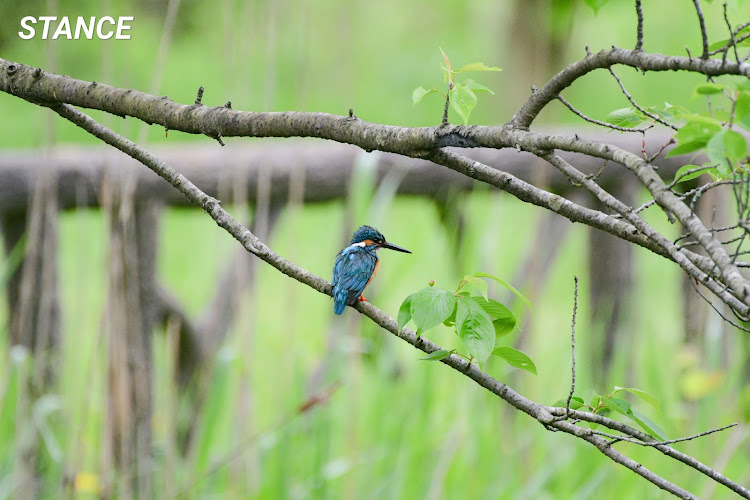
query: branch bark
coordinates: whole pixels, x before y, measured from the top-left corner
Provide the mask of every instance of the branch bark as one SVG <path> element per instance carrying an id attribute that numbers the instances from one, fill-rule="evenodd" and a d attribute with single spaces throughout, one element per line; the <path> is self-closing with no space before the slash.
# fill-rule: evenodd
<path id="1" fill-rule="evenodd" d="M 351 117 L 299 112 L 265 113 L 235 111 L 224 107 L 210 108 L 202 104 L 180 105 L 166 98 L 46 73 L 24 65 L 0 59 L 0 89 L 35 103 L 52 107 L 61 102 L 102 110 L 122 116 L 134 116 L 148 123 L 158 123 L 172 130 L 203 134 L 213 138 L 236 136 L 265 137 L 283 137 L 300 136 L 323 138 L 355 145 L 367 151 L 378 150 L 416 158 L 444 159 L 447 166 L 459 170 L 455 158 L 444 158 L 440 151 L 448 147 L 469 148 L 517 148 L 547 158 L 556 150 L 578 153 L 624 165 L 650 191 L 656 202 L 669 217 L 675 216 L 687 230 L 707 251 L 709 258 L 703 257 L 671 243 L 621 203 L 610 204 L 628 224 L 611 215 L 581 207 L 529 184 L 517 183 L 514 177 L 502 172 L 497 186 L 527 201 L 560 213 L 574 221 L 583 222 L 650 249 L 676 262 L 691 276 L 702 283 L 738 314 L 745 318 L 750 312 L 750 281 L 743 277 L 723 246 L 685 203 L 668 188 L 650 164 L 638 155 L 609 145 L 588 140 L 524 130 L 543 107 L 576 79 L 592 70 L 623 64 L 654 71 L 687 70 L 708 75 L 731 74 L 750 75 L 750 64 L 680 58 L 614 48 L 587 57 L 565 69 L 533 94 L 507 126 L 497 127 L 473 126 L 451 126 L 410 128 L 373 124 Z M 482 175 L 476 176 L 476 165 L 467 165 L 464 174 L 487 182 Z M 588 190 L 593 187 L 591 179 L 585 179 Z"/>

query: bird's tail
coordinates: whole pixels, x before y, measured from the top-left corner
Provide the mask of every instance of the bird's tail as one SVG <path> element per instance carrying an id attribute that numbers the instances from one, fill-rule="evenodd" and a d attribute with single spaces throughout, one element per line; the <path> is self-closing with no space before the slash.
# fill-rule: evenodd
<path id="1" fill-rule="evenodd" d="M 334 287 L 333 293 L 334 303 L 334 314 L 341 315 L 345 309 L 347 301 L 348 295 L 348 291 L 342 288 Z"/>

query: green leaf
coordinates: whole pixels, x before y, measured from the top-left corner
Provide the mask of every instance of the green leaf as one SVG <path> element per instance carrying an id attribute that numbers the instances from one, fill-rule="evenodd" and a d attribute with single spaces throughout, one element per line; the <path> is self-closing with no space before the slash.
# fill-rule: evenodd
<path id="1" fill-rule="evenodd" d="M 458 335 L 464 345 L 470 354 L 477 359 L 481 368 L 486 360 L 493 351 L 495 341 L 494 328 L 489 316 L 473 297 L 464 297 L 458 301 L 456 317 L 456 327 Z"/>
<path id="2" fill-rule="evenodd" d="M 570 409 L 576 410 L 583 406 L 584 406 L 584 402 L 582 398 L 575 396 L 571 398 L 570 405 Z M 565 408 L 567 403 L 567 398 L 563 399 L 560 399 L 550 406 L 557 407 L 561 407 Z"/>
<path id="3" fill-rule="evenodd" d="M 496 340 L 501 337 L 505 336 L 513 331 L 516 325 L 516 318 L 510 319 L 496 319 L 492 321 L 493 326 L 495 331 Z"/>
<path id="4" fill-rule="evenodd" d="M 424 360 L 431 361 L 436 361 L 441 360 L 451 355 L 453 351 L 442 349 L 440 349 L 433 352 L 420 360 Z"/>
<path id="5" fill-rule="evenodd" d="M 729 158 L 731 160 L 737 161 L 745 158 L 748 154 L 748 146 L 745 137 L 740 133 L 733 130 L 727 130 L 724 135 L 724 142 L 726 154 Z"/>
<path id="6" fill-rule="evenodd" d="M 601 400 L 601 396 L 594 390 L 592 390 L 592 395 L 590 399 L 589 404 L 592 408 L 596 408 L 599 404 Z"/>
<path id="7" fill-rule="evenodd" d="M 750 131 L 750 93 L 742 91 L 737 97 L 735 107 L 735 116 L 736 122 L 746 130 Z"/>
<path id="8" fill-rule="evenodd" d="M 695 151 L 706 146 L 709 141 L 715 134 L 721 130 L 721 125 L 714 120 L 706 119 L 697 115 L 691 115 L 691 120 L 679 129 L 675 137 L 679 144 L 669 152 L 667 156 L 670 157 L 688 153 Z"/>
<path id="9" fill-rule="evenodd" d="M 726 86 L 722 84 L 712 83 L 704 83 L 699 85 L 695 89 L 695 93 L 702 95 L 710 95 L 720 93 Z"/>
<path id="10" fill-rule="evenodd" d="M 637 396 L 652 406 L 659 411 L 659 403 L 657 399 L 653 396 L 642 390 L 634 388 L 628 388 L 616 386 L 615 385 L 613 394 L 624 391 L 633 394 Z"/>
<path id="11" fill-rule="evenodd" d="M 432 286 L 423 289 L 413 294 L 411 304 L 411 310 L 412 318 L 417 328 L 417 334 L 421 335 L 424 331 L 428 330 L 441 323 L 450 317 L 455 308 L 456 300 L 453 294 L 436 286 Z"/>
<path id="12" fill-rule="evenodd" d="M 451 314 L 447 319 L 443 321 L 443 324 L 448 327 L 452 327 L 455 326 L 456 316 L 456 308 L 454 308 Z"/>
<path id="13" fill-rule="evenodd" d="M 463 83 L 471 90 L 475 92 L 487 92 L 494 95 L 494 92 L 487 87 L 474 81 L 470 79 L 466 79 Z"/>
<path id="14" fill-rule="evenodd" d="M 708 142 L 706 146 L 706 153 L 711 161 L 719 164 L 718 170 L 722 176 L 727 177 L 731 172 L 731 166 L 728 160 L 728 154 L 725 141 L 725 136 L 728 130 L 722 130 L 715 134 Z"/>
<path id="15" fill-rule="evenodd" d="M 610 407 L 619 413 L 628 416 L 631 408 L 630 403 L 625 400 L 617 398 L 609 398 L 606 402 Z"/>
<path id="16" fill-rule="evenodd" d="M 709 169 L 700 167 L 700 166 L 689 164 L 683 166 L 679 168 L 675 174 L 674 180 L 679 178 L 679 182 L 685 182 L 696 178 L 701 175 L 706 174 Z M 695 169 L 700 169 L 696 171 L 688 174 L 685 173 Z"/>
<path id="17" fill-rule="evenodd" d="M 642 122 L 643 120 L 642 116 L 636 113 L 633 108 L 622 108 L 612 111 L 607 117 L 607 122 L 613 125 L 624 127 L 632 127 Z"/>
<path id="18" fill-rule="evenodd" d="M 636 409 L 631 408 L 629 416 L 632 419 L 648 434 L 660 440 L 667 440 L 666 433 L 658 425 Z"/>
<path id="19" fill-rule="evenodd" d="M 537 371 L 534 363 L 526 354 L 518 350 L 508 347 L 498 347 L 492 351 L 492 354 L 504 359 L 510 365 L 527 371 L 536 375 Z"/>
<path id="20" fill-rule="evenodd" d="M 462 280 L 464 282 L 469 283 L 477 289 L 482 295 L 487 300 L 487 283 L 477 277 L 470 275 L 465 275 Z"/>
<path id="21" fill-rule="evenodd" d="M 698 150 L 706 146 L 706 142 L 693 141 L 695 142 L 691 142 L 681 143 L 669 151 L 666 157 L 672 157 L 690 153 Z"/>
<path id="22" fill-rule="evenodd" d="M 477 98 L 473 91 L 463 84 L 455 83 L 450 92 L 450 104 L 454 111 L 463 119 L 464 124 L 468 124 L 470 114 L 477 103 Z"/>
<path id="23" fill-rule="evenodd" d="M 486 300 L 480 297 L 474 297 L 477 303 L 479 303 L 483 310 L 492 317 L 497 318 L 492 321 L 495 332 L 496 338 L 509 334 L 515 327 L 517 323 L 517 320 L 513 313 L 504 305 L 492 299 Z"/>
<path id="24" fill-rule="evenodd" d="M 722 48 L 726 46 L 730 43 L 730 39 L 723 39 L 725 40 L 718 41 L 714 43 L 709 46 L 709 51 L 713 51 Z M 746 27 L 739 31 L 735 36 L 735 40 L 750 32 L 750 27 Z M 746 39 L 736 45 L 750 45 L 750 39 Z"/>
<path id="25" fill-rule="evenodd" d="M 444 52 L 442 48 L 440 48 L 441 53 L 442 55 L 446 70 L 451 73 L 451 64 L 449 59 L 445 52 Z"/>
<path id="26" fill-rule="evenodd" d="M 609 0 L 585 0 L 585 3 L 593 10 L 595 14 L 598 13 L 599 9 L 604 6 L 607 2 Z"/>
<path id="27" fill-rule="evenodd" d="M 456 71 L 456 73 L 461 72 L 476 71 L 480 72 L 495 71 L 503 71 L 498 67 L 488 67 L 483 63 L 479 62 L 470 63 L 465 65 Z"/>
<path id="28" fill-rule="evenodd" d="M 405 299 L 400 307 L 397 318 L 399 334 L 406 324 L 411 320 L 412 316 L 411 308 L 412 300 L 415 294 L 411 294 Z"/>
<path id="29" fill-rule="evenodd" d="M 512 292 L 523 301 L 530 311 L 532 311 L 532 307 L 530 301 L 522 294 L 516 289 L 512 286 L 501 279 L 497 277 L 487 273 L 481 272 L 476 272 L 473 276 L 488 278 L 492 279 L 499 283 L 508 289 Z"/>
<path id="30" fill-rule="evenodd" d="M 430 94 L 440 92 L 434 88 L 427 90 L 420 86 L 413 91 L 412 97 L 413 105 L 418 104 L 425 96 Z"/>

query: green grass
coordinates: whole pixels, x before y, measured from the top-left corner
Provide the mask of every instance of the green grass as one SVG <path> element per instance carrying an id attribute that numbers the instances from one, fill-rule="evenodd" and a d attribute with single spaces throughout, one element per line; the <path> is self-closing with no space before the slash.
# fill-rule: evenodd
<path id="1" fill-rule="evenodd" d="M 342 319 L 331 315 L 331 300 L 265 266 L 261 268 L 254 296 L 243 294 L 241 313 L 215 364 L 206 405 L 197 421 L 197 444 L 189 457 L 175 457 L 172 424 L 179 416 L 171 402 L 175 394 L 169 369 L 171 352 L 163 334 L 155 335 L 155 478 L 159 497 L 189 487 L 189 497 L 414 498 L 434 493 L 442 497 L 527 498 L 659 496 L 643 479 L 611 463 L 593 447 L 545 429 L 442 364 L 418 361 L 420 353 L 347 310 Z M 105 236 L 102 215 L 95 211 L 63 214 L 60 227 L 64 349 L 58 394 L 63 407 L 51 419 L 65 457 L 60 465 L 50 462 L 43 475 L 47 494 L 54 497 L 64 472 L 98 474 L 106 396 L 106 345 L 100 329 L 103 307 Z M 529 245 L 535 213 L 510 197 L 479 192 L 466 200 L 471 213 L 499 212 L 500 219 L 469 218 L 466 245 L 456 258 L 451 254 L 432 206 L 419 199 L 399 199 L 388 208 L 382 230 L 393 240 L 414 251 L 414 255 L 383 254 L 383 269 L 368 298 L 394 316 L 402 298 L 432 279 L 449 288 L 465 273 L 484 268 L 510 280 Z M 739 351 L 733 350 L 721 385 L 693 405 L 686 405 L 680 396 L 679 281 L 674 267 L 645 251 L 636 251 L 638 275 L 627 334 L 634 338 L 617 355 L 617 371 L 608 385 L 633 385 L 658 396 L 664 409 L 659 415 L 637 400 L 633 403 L 658 421 L 672 438 L 742 419 L 737 403 Z M 579 274 L 582 285 L 578 329 L 580 394 L 604 383 L 590 379 L 587 346 L 598 332 L 588 324 L 584 230 L 575 226 L 561 246 L 557 264 L 537 295 L 529 321 L 522 326 L 526 352 L 536 361 L 539 376 L 513 370 L 497 360 L 488 363 L 488 371 L 534 400 L 549 404 L 567 394 L 572 275 Z M 170 209 L 161 226 L 160 276 L 194 313 L 211 294 L 213 280 L 237 245 L 202 213 Z M 314 246 L 299 246 L 343 216 L 344 205 L 332 202 L 285 215 L 269 244 L 319 275 L 328 276 L 340 233 L 323 234 Z M 699 494 L 710 481 L 650 450 L 618 445 L 645 465 Z M 1 391 L 0 434 L 10 444 L 29 423 L 15 420 L 17 366 L 5 360 L 7 390 Z M 718 463 L 731 441 L 731 431 L 678 446 L 710 465 Z M 309 394 L 340 382 L 329 401 L 302 415 L 294 414 Z M 746 479 L 748 458 L 739 452 L 730 456 L 723 472 L 741 482 Z M 8 483 L 14 451 L 9 445 L 0 454 L 0 485 Z M 460 347 L 452 333 L 441 326 L 426 335 L 442 345 Z M 529 286 L 524 281 L 515 284 L 526 293 Z M 409 227 L 409 220 L 420 220 L 418 228 Z"/>

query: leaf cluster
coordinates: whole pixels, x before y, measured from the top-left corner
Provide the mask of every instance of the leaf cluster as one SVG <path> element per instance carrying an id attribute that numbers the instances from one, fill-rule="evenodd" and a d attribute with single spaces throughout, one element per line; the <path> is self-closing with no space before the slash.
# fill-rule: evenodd
<path id="1" fill-rule="evenodd" d="M 434 87 L 428 90 L 420 86 L 412 92 L 412 101 L 414 105 L 418 104 L 424 97 L 430 94 L 439 94 L 450 101 L 451 108 L 464 120 L 464 124 L 468 124 L 469 118 L 472 111 L 476 106 L 478 101 L 476 92 L 486 92 L 494 94 L 489 88 L 470 79 L 459 81 L 455 78 L 467 72 L 480 72 L 501 71 L 500 67 L 490 67 L 480 62 L 469 63 L 457 69 L 453 69 L 449 58 L 441 49 L 443 60 L 441 67 L 444 76 L 444 80 L 448 85 L 448 92 L 447 96 Z"/>
<path id="2" fill-rule="evenodd" d="M 401 305 L 398 316 L 399 331 L 411 320 L 417 326 L 417 336 L 440 324 L 453 328 L 466 349 L 468 356 L 453 350 L 438 350 L 422 359 L 427 360 L 441 360 L 455 353 L 463 356 L 470 360 L 476 359 L 481 367 L 492 354 L 505 360 L 510 365 L 536 374 L 536 367 L 532 360 L 524 353 L 511 347 L 496 347 L 498 340 L 512 332 L 518 324 L 517 318 L 506 306 L 495 300 L 488 297 L 486 279 L 492 279 L 512 291 L 531 309 L 530 302 L 516 289 L 501 279 L 487 273 L 478 272 L 465 277 L 460 281 L 454 293 L 435 286 L 433 282 L 427 287 L 408 296 Z M 480 294 L 472 293 L 471 288 Z"/>
<path id="3" fill-rule="evenodd" d="M 612 392 L 607 395 L 600 395 L 594 390 L 587 404 L 582 397 L 573 396 L 570 401 L 570 408 L 576 410 L 585 409 L 592 413 L 609 417 L 620 415 L 625 417 L 636 423 L 646 433 L 660 440 L 666 440 L 666 433 L 658 425 L 637 409 L 633 408 L 629 402 L 622 398 L 623 393 L 629 393 L 634 395 L 659 410 L 659 402 L 655 397 L 640 389 L 615 386 Z M 551 406 L 566 407 L 566 400 L 559 400 Z M 588 423 L 593 430 L 599 426 L 595 423 Z"/>

